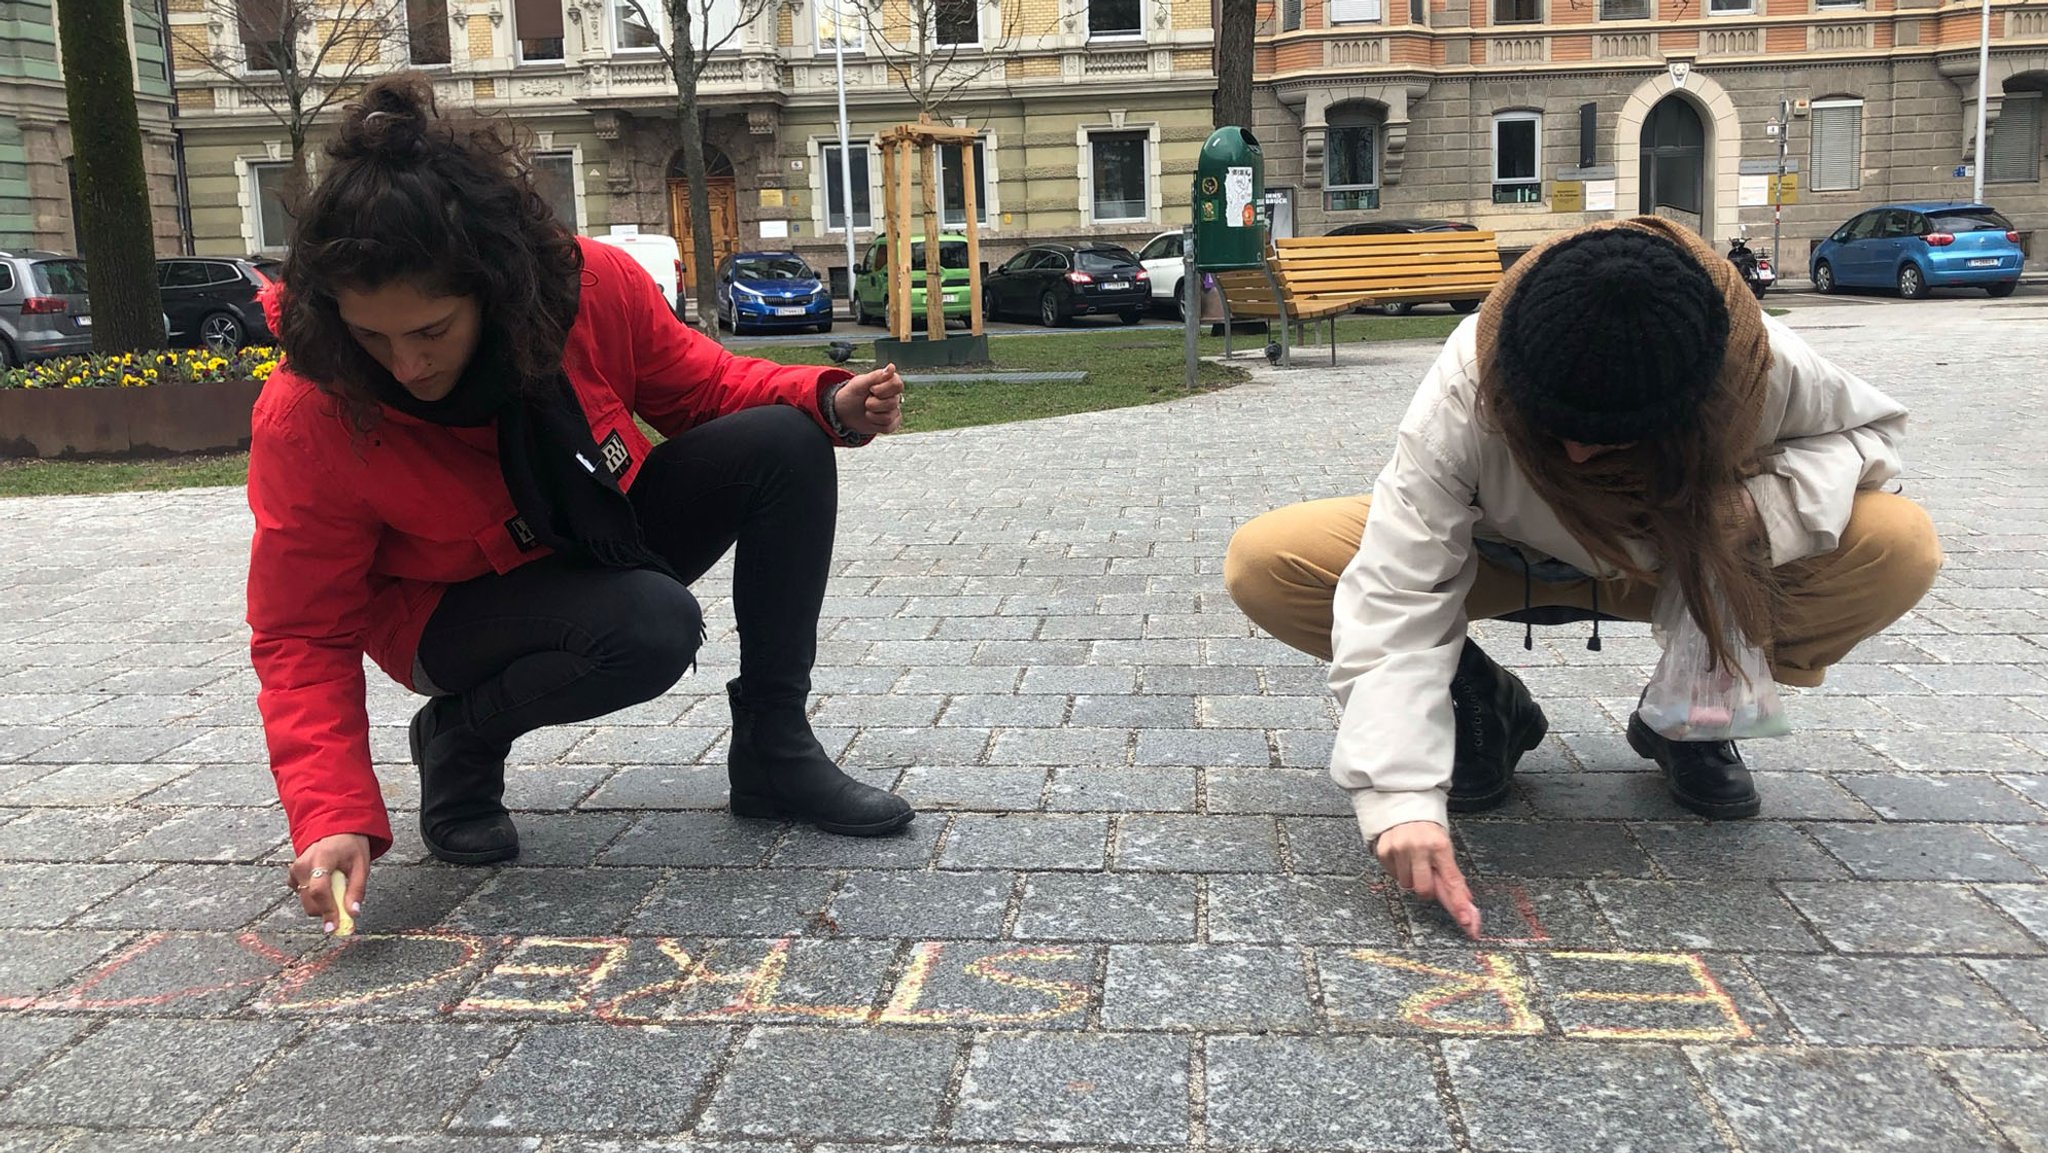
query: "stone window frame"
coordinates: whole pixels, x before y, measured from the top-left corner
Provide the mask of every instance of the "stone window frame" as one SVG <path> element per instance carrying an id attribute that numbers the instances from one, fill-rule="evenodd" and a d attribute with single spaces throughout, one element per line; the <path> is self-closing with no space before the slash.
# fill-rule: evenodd
<path id="1" fill-rule="evenodd" d="M 1510 108 L 1495 112 L 1491 117 L 1489 157 L 1490 186 L 1493 193 L 1492 201 L 1495 205 L 1540 202 L 1543 188 L 1544 114 L 1539 108 Z M 1528 123 L 1533 125 L 1533 151 L 1530 177 L 1503 178 L 1501 171 L 1500 129 L 1506 123 Z M 1504 201 L 1500 198 L 1503 188 L 1523 189 L 1532 186 L 1536 192 L 1536 201 L 1519 199 Z"/>
<path id="2" fill-rule="evenodd" d="M 1120 113 L 1113 113 L 1109 123 L 1082 123 L 1075 127 L 1078 150 L 1077 166 L 1080 188 L 1078 207 L 1090 225 L 1152 224 L 1158 220 L 1161 207 L 1160 126 L 1155 122 L 1127 124 Z M 1096 213 L 1095 162 L 1094 143 L 1097 136 L 1142 135 L 1144 139 L 1143 171 L 1146 184 L 1144 195 L 1145 212 L 1142 216 L 1122 217 L 1098 217 Z"/>
<path id="3" fill-rule="evenodd" d="M 1136 10 L 1136 24 L 1132 29 L 1097 32 L 1093 30 L 1093 7 L 1097 0 L 1079 0 L 1078 6 L 1086 41 L 1091 44 L 1098 42 L 1113 44 L 1140 42 L 1146 39 L 1145 5 L 1144 0 L 1131 0 Z"/>
<path id="4" fill-rule="evenodd" d="M 843 236 L 848 230 L 847 226 L 835 227 L 830 225 L 830 216 L 839 207 L 831 202 L 831 171 L 836 170 L 833 154 L 840 146 L 840 137 L 835 132 L 828 135 L 814 135 L 808 143 L 807 149 L 813 174 L 812 189 L 814 206 L 813 223 L 819 235 Z M 880 186 L 880 152 L 875 136 L 850 133 L 847 142 L 849 150 L 859 149 L 865 152 L 867 164 L 867 224 L 861 224 L 858 204 L 852 221 L 847 222 L 856 238 L 864 233 L 880 234 L 885 213 L 878 212 L 886 192 Z"/>
<path id="5" fill-rule="evenodd" d="M 2005 91 L 1997 106 L 1998 118 L 1990 124 L 1989 138 L 1983 150 L 1985 184 L 2013 184 L 2038 183 L 2041 177 L 2044 130 L 2048 130 L 2048 96 L 2038 91 Z M 2024 175 L 1995 178 L 1992 151 L 2000 146 L 1999 128 L 2009 122 L 2008 118 L 2016 105 L 2023 103 L 2031 107 L 2033 116 L 2032 135 L 2029 149 L 2030 171 Z"/>
<path id="6" fill-rule="evenodd" d="M 1387 21 L 1387 9 L 1386 0 L 1325 0 L 1325 25 L 1334 28 L 1342 28 L 1363 25 L 1384 25 Z M 1375 5 L 1375 13 L 1370 16 L 1350 16 L 1341 18 L 1337 15 L 1339 3 L 1369 3 Z"/>
<path id="7" fill-rule="evenodd" d="M 583 235 L 589 229 L 585 182 L 583 175 L 583 152 L 580 143 L 556 148 L 549 139 L 541 143 L 531 154 L 536 165 L 544 158 L 557 159 L 566 158 L 569 164 L 569 176 L 573 199 L 575 220 L 567 223 L 577 235 Z"/>
<path id="8" fill-rule="evenodd" d="M 1491 26 L 1515 26 L 1541 24 L 1547 20 L 1546 0 L 1492 0 L 1489 12 Z M 1532 8 L 1534 14 L 1528 17 L 1502 16 L 1503 5 L 1511 8 L 1518 7 L 1525 3 Z"/>
<path id="9" fill-rule="evenodd" d="M 261 217 L 262 179 L 259 173 L 263 170 L 288 171 L 291 161 L 283 156 L 281 145 L 270 144 L 262 155 L 237 156 L 234 161 L 238 205 L 241 217 L 241 234 L 247 250 L 250 254 L 267 253 L 283 254 L 288 248 L 288 237 L 277 238 L 280 243 L 265 245 Z"/>
<path id="10" fill-rule="evenodd" d="M 566 0 L 512 0 L 510 7 L 511 37 L 514 64 L 522 66 L 558 67 L 564 65 L 567 59 L 566 16 Z M 523 3 L 545 8 L 550 2 L 558 8 L 561 48 L 555 56 L 531 56 L 526 55 L 525 42 L 526 38 L 521 25 L 519 10 Z"/>
<path id="11" fill-rule="evenodd" d="M 1759 14 L 1759 0 L 1706 0 L 1705 12 L 1709 18 L 1723 17 L 1753 16 Z M 1863 1 L 1857 0 L 1859 4 Z"/>
<path id="12" fill-rule="evenodd" d="M 1375 110 L 1364 103 L 1355 101 L 1334 106 L 1328 111 L 1323 146 L 1323 211 L 1328 212 L 1372 211 L 1379 207 L 1379 197 L 1385 183 L 1387 129 L 1384 109 Z M 1331 144 L 1337 133 L 1365 129 L 1371 140 L 1372 170 L 1369 181 L 1362 183 L 1333 183 L 1330 178 L 1330 157 L 1335 150 Z M 1331 202 L 1334 195 L 1370 193 L 1369 204 L 1334 208 Z"/>
<path id="13" fill-rule="evenodd" d="M 835 53 L 834 39 L 842 30 L 853 32 L 852 36 L 845 37 L 844 53 L 852 55 L 865 53 L 865 27 L 858 14 L 858 0 L 813 0 L 812 15 L 812 33 L 818 55 L 831 55 Z M 828 14 L 832 21 L 835 37 L 827 37 L 823 31 Z M 849 22 L 845 15 L 850 9 L 856 13 Z"/>
<path id="14" fill-rule="evenodd" d="M 998 140 L 998 134 L 992 130 L 983 130 L 978 139 L 982 146 L 981 155 L 976 164 L 976 170 L 981 186 L 981 192 L 977 199 L 977 209 L 981 216 L 976 229 L 984 234 L 998 229 L 1000 214 Z M 945 157 L 942 148 L 937 157 L 940 181 L 937 193 L 941 231 L 955 227 L 945 219 L 944 179 Z M 959 227 L 965 229 L 964 212 Z M 965 124 L 956 123 L 956 127 L 965 127 Z"/>
<path id="15" fill-rule="evenodd" d="M 661 50 L 660 39 L 665 29 L 651 26 L 649 30 L 659 43 L 646 47 L 626 47 L 623 41 L 622 30 L 624 18 L 634 10 L 627 0 L 607 0 L 606 9 L 605 47 L 609 55 L 616 57 L 638 58 L 659 56 Z M 662 21 L 663 7 L 653 0 L 641 0 L 648 17 L 656 21 Z"/>
<path id="16" fill-rule="evenodd" d="M 1654 19 L 1656 15 L 1656 0 L 1596 0 L 1596 20 L 1602 22 L 1642 21 Z M 1610 12 L 1610 6 L 1627 10 Z"/>

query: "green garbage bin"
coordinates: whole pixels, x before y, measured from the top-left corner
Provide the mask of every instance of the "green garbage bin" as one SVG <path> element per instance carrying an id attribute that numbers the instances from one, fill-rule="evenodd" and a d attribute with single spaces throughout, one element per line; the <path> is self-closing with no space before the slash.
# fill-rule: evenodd
<path id="1" fill-rule="evenodd" d="M 1257 267 L 1262 263 L 1265 232 L 1263 154 L 1256 137 L 1244 127 L 1228 126 L 1215 130 L 1204 143 L 1198 161 L 1193 187 L 1195 262 L 1199 270 L 1210 271 Z"/>

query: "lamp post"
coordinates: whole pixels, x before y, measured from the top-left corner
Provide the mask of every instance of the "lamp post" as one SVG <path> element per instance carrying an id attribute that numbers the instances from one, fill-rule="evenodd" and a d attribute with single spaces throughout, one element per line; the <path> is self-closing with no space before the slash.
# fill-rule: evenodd
<path id="1" fill-rule="evenodd" d="M 1987 109 L 1989 97 L 1988 86 L 1988 53 L 1991 25 L 1991 0 L 1981 0 L 1978 90 L 1975 136 L 1975 163 L 1973 167 L 1973 203 L 1982 203 L 1984 196 L 1985 168 L 1987 158 Z"/>
<path id="2" fill-rule="evenodd" d="M 842 198 L 842 216 L 844 225 L 848 299 L 850 304 L 855 294 L 854 269 L 856 261 L 855 253 L 853 195 L 851 186 L 850 145 L 844 63 L 844 16 L 843 7 L 847 0 L 834 0 L 832 6 L 835 61 Z"/>

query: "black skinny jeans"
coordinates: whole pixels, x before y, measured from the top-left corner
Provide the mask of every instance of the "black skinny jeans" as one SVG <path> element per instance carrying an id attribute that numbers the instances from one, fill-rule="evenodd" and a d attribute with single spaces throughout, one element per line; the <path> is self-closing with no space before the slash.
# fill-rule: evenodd
<path id="1" fill-rule="evenodd" d="M 656 572 L 589 567 L 554 556 L 450 587 L 424 629 L 416 666 L 433 696 L 454 696 L 462 718 L 486 741 L 503 747 L 536 728 L 586 720 L 659 696 L 675 684 L 695 659 L 703 634 L 702 609 L 687 587 L 736 545 L 733 600 L 740 641 L 742 695 L 750 705 L 807 699 L 836 525 L 836 466 L 830 441 L 810 417 L 791 406 L 757 407 L 707 423 L 653 448 L 629 492 L 647 542 L 686 583 Z"/>

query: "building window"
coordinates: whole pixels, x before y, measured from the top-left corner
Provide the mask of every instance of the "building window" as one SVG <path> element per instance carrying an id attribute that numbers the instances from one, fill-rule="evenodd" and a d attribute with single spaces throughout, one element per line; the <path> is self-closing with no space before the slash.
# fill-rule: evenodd
<path id="1" fill-rule="evenodd" d="M 1861 186 L 1861 125 L 1863 102 L 1859 99 L 1815 101 L 1811 109 L 1811 188 L 1816 191 L 1856 190 Z"/>
<path id="2" fill-rule="evenodd" d="M 844 231 L 846 227 L 842 161 L 840 145 L 834 143 L 821 146 L 820 163 L 823 167 L 828 231 Z M 865 143 L 848 149 L 846 158 L 850 172 L 855 229 L 873 228 L 870 197 L 869 150 Z"/>
<path id="3" fill-rule="evenodd" d="M 561 0 L 514 0 L 514 21 L 519 61 L 561 61 L 564 56 L 564 18 Z"/>
<path id="4" fill-rule="evenodd" d="M 1512 112 L 1496 115 L 1493 128 L 1493 178 L 1492 201 L 1496 204 L 1529 204 L 1541 202 L 1540 153 L 1541 115 L 1533 112 Z"/>
<path id="5" fill-rule="evenodd" d="M 864 47 L 864 31 L 857 0 L 815 0 L 816 38 L 820 52 L 831 53 L 836 51 L 842 38 L 845 52 L 861 52 Z"/>
<path id="6" fill-rule="evenodd" d="M 949 228 L 965 226 L 965 188 L 960 146 L 943 146 L 940 150 L 940 204 L 942 223 Z M 978 141 L 973 144 L 974 184 L 977 223 L 984 224 L 988 222 L 987 169 L 985 142 Z"/>
<path id="7" fill-rule="evenodd" d="M 1303 0 L 1282 0 L 1281 9 L 1281 31 L 1288 32 L 1299 30 L 1302 26 L 1303 20 Z"/>
<path id="8" fill-rule="evenodd" d="M 1493 13 L 1493 23 L 1497 25 L 1529 23 L 1541 22 L 1542 18 L 1541 0 L 1494 0 Z"/>
<path id="9" fill-rule="evenodd" d="M 1089 36 L 1094 37 L 1142 36 L 1141 0 L 1087 0 Z"/>
<path id="10" fill-rule="evenodd" d="M 1428 0 L 1409 0 L 1409 23 L 1418 26 L 1427 25 L 1427 18 Z"/>
<path id="11" fill-rule="evenodd" d="M 1625 20 L 1646 20 L 1652 17 L 1652 0 L 1599 0 L 1599 19 L 1604 20 L 1616 21 Z"/>
<path id="12" fill-rule="evenodd" d="M 980 0 L 933 0 L 934 41 L 941 46 L 977 46 L 980 42 Z"/>
<path id="13" fill-rule="evenodd" d="M 135 52 L 139 79 L 153 79 L 167 82 L 171 79 L 165 50 L 164 33 L 154 4 L 137 3 L 130 8 Z"/>
<path id="14" fill-rule="evenodd" d="M 643 0 L 638 8 L 631 0 L 612 0 L 612 52 L 619 53 L 654 51 L 660 47 L 659 37 L 651 22 L 654 13 L 660 10 L 654 0 Z"/>
<path id="15" fill-rule="evenodd" d="M 1708 0 L 1708 11 L 1712 15 L 1752 14 L 1755 10 L 1755 0 Z M 1860 6 L 1862 0 L 1854 0 Z M 1819 0 L 1824 4 L 1826 0 Z"/>
<path id="16" fill-rule="evenodd" d="M 1144 132 L 1104 132 L 1090 135 L 1090 169 L 1093 219 L 1098 222 L 1142 220 L 1149 216 L 1148 135 Z"/>
<path id="17" fill-rule="evenodd" d="M 407 35 L 410 61 L 415 65 L 448 65 L 451 59 L 448 0 L 406 0 Z"/>
<path id="18" fill-rule="evenodd" d="M 1987 183 L 2032 182 L 2039 180 L 2042 151 L 2042 95 L 2034 92 L 2019 93 L 2007 92 L 2004 97 L 1998 119 L 1991 125 L 1988 144 L 1985 149 L 1985 179 Z"/>
<path id="19" fill-rule="evenodd" d="M 1326 131 L 1324 199 L 1326 211 L 1377 209 L 1379 205 L 1378 159 L 1379 125 L 1362 121 L 1331 124 Z"/>
<path id="20" fill-rule="evenodd" d="M 708 52 L 739 49 L 741 23 L 740 0 L 710 0 L 707 7 L 702 0 L 692 0 L 692 33 L 701 51 Z M 757 14 L 762 9 L 757 5 L 753 9 Z"/>
<path id="21" fill-rule="evenodd" d="M 1840 10 L 1847 9 L 1860 10 L 1866 8 L 1866 0 L 1815 0 L 1815 7 L 1820 10 Z"/>
<path id="22" fill-rule="evenodd" d="M 1327 0 L 1327 20 L 1332 25 L 1354 23 L 1380 23 L 1383 19 L 1382 0 Z"/>
<path id="23" fill-rule="evenodd" d="M 278 250 L 288 247 L 293 220 L 285 205 L 283 195 L 290 169 L 289 162 L 260 162 L 247 164 L 255 246 L 259 250 Z"/>
<path id="24" fill-rule="evenodd" d="M 245 68 L 249 71 L 288 71 L 295 58 L 292 30 L 286 26 L 285 0 L 240 0 L 237 6 Z"/>
<path id="25" fill-rule="evenodd" d="M 574 153 L 567 151 L 537 153 L 533 155 L 531 181 L 535 191 L 553 210 L 556 217 L 572 232 L 582 232 L 577 205 L 577 172 Z"/>

